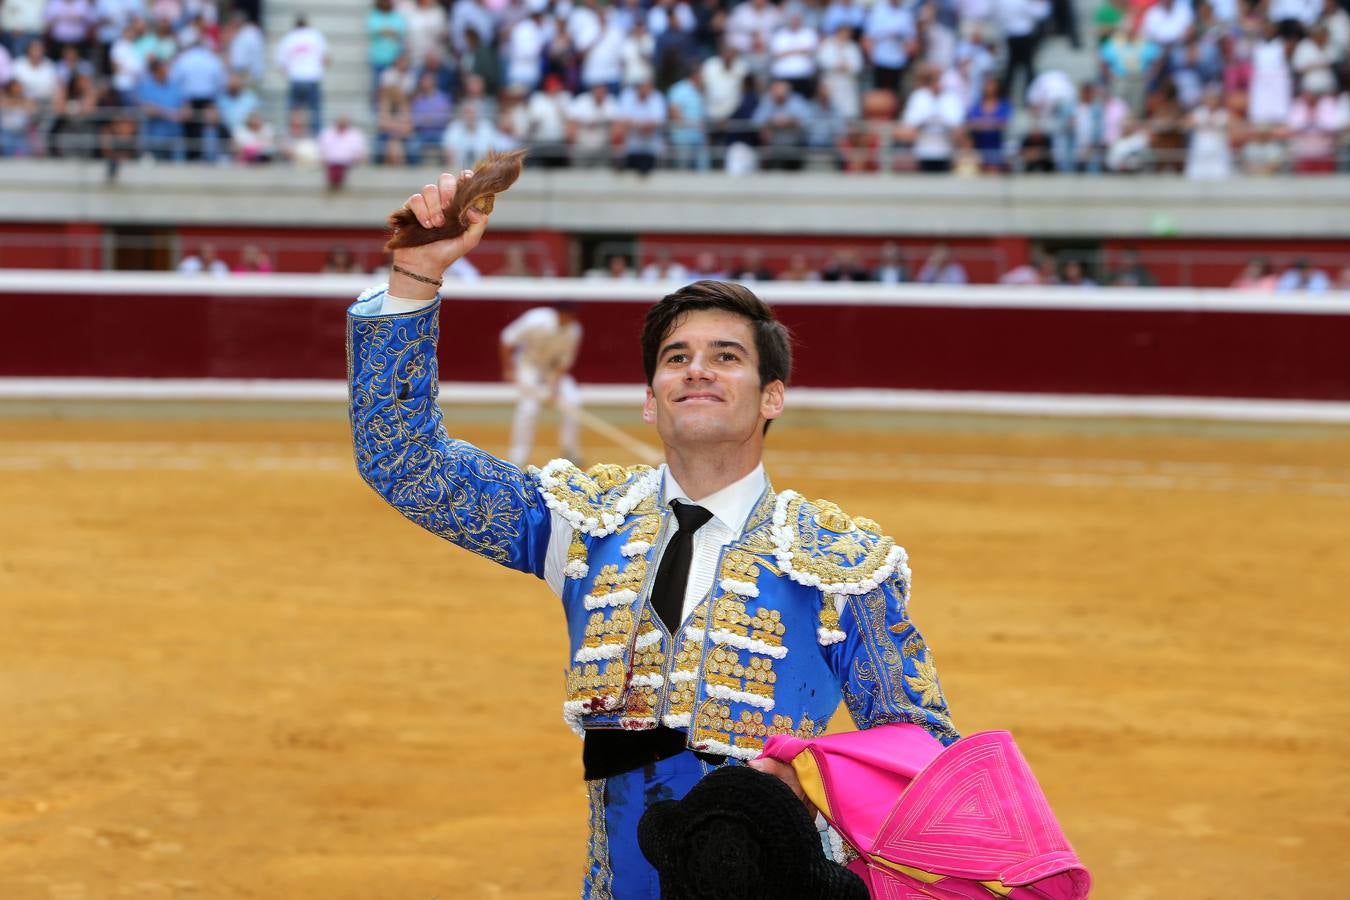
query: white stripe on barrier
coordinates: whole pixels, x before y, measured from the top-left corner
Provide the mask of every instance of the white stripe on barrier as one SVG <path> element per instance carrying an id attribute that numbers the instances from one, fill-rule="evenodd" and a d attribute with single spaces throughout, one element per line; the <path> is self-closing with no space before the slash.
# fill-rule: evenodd
<path id="1" fill-rule="evenodd" d="M 951 286 L 765 282 L 752 285 L 757 294 L 774 305 L 1002 308 L 1007 309 L 1056 309 L 1070 311 L 1134 310 L 1168 312 L 1300 313 L 1350 316 L 1350 292 L 1255 294 L 1222 289 L 1164 288 L 1085 289 L 1059 286 L 1016 287 L 993 285 Z M 174 273 L 50 270 L 0 270 L 0 294 L 76 294 L 113 300 L 130 295 L 176 295 L 186 302 L 205 297 L 303 297 L 352 301 L 374 283 L 370 276 L 244 273 L 222 278 Z M 579 278 L 492 278 L 469 282 L 448 282 L 441 293 L 449 303 L 465 300 L 550 302 L 564 300 L 592 303 L 650 303 L 681 286 L 681 282 L 616 281 Z"/>
<path id="2" fill-rule="evenodd" d="M 788 395 L 788 408 L 870 412 L 928 412 L 1080 417 L 1190 419 L 1338 424 L 1350 422 L 1350 402 L 1264 399 L 1105 395 L 1086 395 L 861 389 L 790 388 Z M 0 378 L 0 399 L 113 400 L 345 401 L 346 383 L 334 380 L 43 378 Z M 515 387 L 501 382 L 468 383 L 447 381 L 440 386 L 440 401 L 451 404 L 502 404 L 515 402 Z M 594 406 L 629 406 L 636 412 L 645 393 L 641 385 L 588 385 L 580 388 L 583 403 Z"/>

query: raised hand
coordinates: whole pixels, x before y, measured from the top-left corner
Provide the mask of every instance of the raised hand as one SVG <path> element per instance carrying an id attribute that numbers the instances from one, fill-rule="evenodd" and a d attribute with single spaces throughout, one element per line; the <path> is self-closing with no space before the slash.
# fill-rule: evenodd
<path id="1" fill-rule="evenodd" d="M 465 214 L 469 226 L 456 236 L 444 238 L 416 246 L 402 246 L 393 250 L 393 263 L 395 267 L 390 276 L 390 294 L 411 299 L 429 299 L 434 293 L 444 271 L 453 263 L 477 246 L 487 226 L 488 215 L 476 209 L 468 209 Z M 406 210 L 421 228 L 432 231 L 444 228 L 460 182 L 466 182 L 473 174 L 471 170 L 465 170 L 457 177 L 451 173 L 442 173 L 435 184 L 425 184 L 421 191 L 409 197 L 400 211 Z"/>

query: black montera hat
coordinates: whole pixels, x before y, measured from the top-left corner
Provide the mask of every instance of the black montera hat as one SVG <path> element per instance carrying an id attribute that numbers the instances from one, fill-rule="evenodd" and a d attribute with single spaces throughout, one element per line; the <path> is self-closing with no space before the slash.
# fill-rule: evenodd
<path id="1" fill-rule="evenodd" d="M 785 898 L 816 898 L 820 900 L 868 900 L 868 890 L 860 877 L 826 858 L 818 833 L 803 803 L 777 778 L 745 766 L 731 765 L 713 771 L 699 782 L 683 800 L 653 803 L 638 823 L 638 842 L 643 853 L 659 873 L 662 900 L 718 900 L 734 897 L 738 900 L 781 900 Z"/>

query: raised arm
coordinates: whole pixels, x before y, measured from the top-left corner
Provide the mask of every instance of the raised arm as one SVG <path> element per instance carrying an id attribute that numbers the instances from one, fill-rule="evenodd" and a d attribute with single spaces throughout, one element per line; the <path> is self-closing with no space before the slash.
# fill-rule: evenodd
<path id="1" fill-rule="evenodd" d="M 349 310 L 348 353 L 351 425 L 357 466 L 363 479 L 400 513 L 427 530 L 494 562 L 543 577 L 551 530 L 550 512 L 540 496 L 536 477 L 461 440 L 448 437 L 437 402 L 438 284 L 441 272 L 479 243 L 488 217 L 475 210 L 469 212 L 470 226 L 460 237 L 395 250 L 389 288 L 369 291 Z M 406 206 L 424 228 L 441 227 L 455 192 L 456 176 L 447 174 L 408 199 Z"/>

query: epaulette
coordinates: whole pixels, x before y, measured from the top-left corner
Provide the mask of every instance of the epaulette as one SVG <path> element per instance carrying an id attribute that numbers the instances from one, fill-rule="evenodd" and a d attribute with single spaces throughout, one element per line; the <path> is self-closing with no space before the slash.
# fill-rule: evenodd
<path id="1" fill-rule="evenodd" d="M 897 573 L 905 590 L 910 578 L 906 551 L 891 538 L 881 533 L 880 525 L 870 519 L 847 516 L 836 504 L 822 500 L 809 501 L 795 491 L 787 490 L 777 496 L 771 528 L 778 567 L 793 580 L 801 584 L 818 588 L 827 595 L 856 595 L 870 592 Z"/>
<path id="2" fill-rule="evenodd" d="M 659 471 L 646 465 L 629 466 L 600 464 L 583 471 L 567 459 L 555 459 L 536 471 L 539 482 L 539 490 L 546 504 L 565 518 L 579 532 L 595 537 L 603 537 L 615 532 L 638 505 L 655 493 L 660 484 Z"/>

